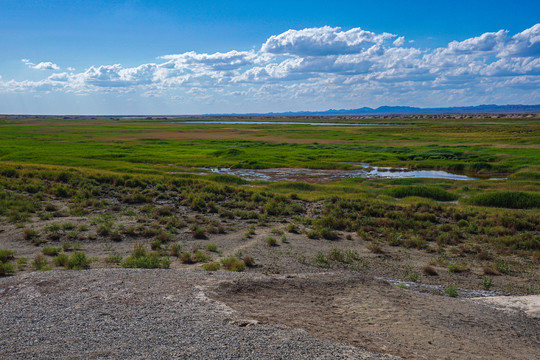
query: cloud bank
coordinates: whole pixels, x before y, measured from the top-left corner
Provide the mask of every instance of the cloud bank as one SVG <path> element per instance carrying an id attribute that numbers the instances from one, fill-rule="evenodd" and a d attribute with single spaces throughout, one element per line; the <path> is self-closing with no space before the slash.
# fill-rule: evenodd
<path id="1" fill-rule="evenodd" d="M 146 97 L 156 97 L 180 102 L 201 101 L 237 105 L 240 113 L 244 102 L 299 104 L 316 105 L 320 108 L 335 106 L 359 106 L 381 104 L 406 104 L 426 106 L 459 105 L 470 103 L 540 103 L 540 23 L 513 36 L 504 30 L 489 32 L 461 41 L 453 41 L 444 47 L 433 49 L 414 48 L 414 42 L 398 34 L 376 33 L 358 28 L 346 30 L 328 26 L 287 31 L 270 37 L 256 50 L 234 50 L 210 54 L 191 52 L 159 56 L 156 62 L 127 68 L 119 64 L 93 66 L 79 73 L 69 66 L 67 72 L 59 72 L 60 67 L 52 62 L 33 63 L 26 59 L 22 60 L 29 68 L 56 72 L 41 80 L 20 81 L 0 79 L 0 92 L 7 93 L 69 93 L 88 96 L 97 93 L 119 94 L 134 93 Z"/>

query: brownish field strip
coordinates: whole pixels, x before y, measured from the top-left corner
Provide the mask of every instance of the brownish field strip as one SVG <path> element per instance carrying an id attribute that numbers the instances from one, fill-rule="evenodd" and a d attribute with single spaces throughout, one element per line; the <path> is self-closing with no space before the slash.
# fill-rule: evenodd
<path id="1" fill-rule="evenodd" d="M 248 135 L 243 131 L 235 131 L 233 132 L 159 132 L 143 133 L 136 135 L 123 135 L 112 138 L 95 138 L 91 140 L 102 142 L 129 141 L 139 141 L 142 139 L 152 139 L 161 140 L 165 139 L 170 140 L 238 140 L 261 141 L 279 143 L 311 143 L 315 142 L 322 143 L 351 143 L 354 141 L 327 139 L 320 139 L 316 138 L 304 139 L 291 138 L 283 136 L 266 135 L 262 134 L 259 136 Z"/>

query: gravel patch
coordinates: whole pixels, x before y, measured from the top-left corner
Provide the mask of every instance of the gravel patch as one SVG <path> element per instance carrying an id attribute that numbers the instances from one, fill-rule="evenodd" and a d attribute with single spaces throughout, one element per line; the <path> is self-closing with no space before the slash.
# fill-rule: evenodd
<path id="1" fill-rule="evenodd" d="M 1 359 L 188 359 L 389 359 L 394 357 L 369 352 L 365 350 L 312 336 L 304 331 L 279 325 L 263 324 L 251 319 L 242 318 L 238 313 L 219 301 L 209 299 L 206 295 L 207 286 L 240 279 L 263 277 L 258 274 L 195 271 L 122 269 L 93 269 L 85 271 L 56 271 L 28 273 L 0 279 L 0 326 L 2 333 L 0 339 Z"/>

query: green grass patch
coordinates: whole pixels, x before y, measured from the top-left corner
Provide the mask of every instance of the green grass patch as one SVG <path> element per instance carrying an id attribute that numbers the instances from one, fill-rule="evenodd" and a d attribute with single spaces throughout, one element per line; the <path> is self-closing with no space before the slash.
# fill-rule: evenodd
<path id="1" fill-rule="evenodd" d="M 451 193 L 440 188 L 431 186 L 403 186 L 401 187 L 396 187 L 388 189 L 387 192 L 389 195 L 398 198 L 402 198 L 412 196 L 422 197 L 440 201 L 453 201 L 458 199 L 460 197 L 458 195 Z"/>
<path id="2" fill-rule="evenodd" d="M 314 191 L 318 189 L 319 188 L 315 185 L 311 184 L 302 182 L 283 182 L 275 184 L 274 184 L 270 186 L 271 188 L 279 190 L 305 191 Z"/>
<path id="3" fill-rule="evenodd" d="M 462 199 L 467 203 L 473 205 L 517 209 L 523 209 L 540 208 L 540 193 L 536 193 L 516 191 L 497 191 L 495 192 L 489 192 L 478 194 L 466 199 Z"/>
<path id="4" fill-rule="evenodd" d="M 0 262 L 3 263 L 14 259 L 14 255 L 17 253 L 15 251 L 7 249 L 0 249 Z"/>
<path id="5" fill-rule="evenodd" d="M 166 258 L 162 258 L 156 253 L 148 252 L 141 243 L 134 246 L 134 250 L 122 263 L 122 267 L 127 268 L 145 268 L 149 269 L 154 268 L 168 268 L 170 265 L 170 261 Z"/>

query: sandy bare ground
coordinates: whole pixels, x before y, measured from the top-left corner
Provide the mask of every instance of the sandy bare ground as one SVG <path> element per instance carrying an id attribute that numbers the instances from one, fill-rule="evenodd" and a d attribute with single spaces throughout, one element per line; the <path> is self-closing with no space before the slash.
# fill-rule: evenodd
<path id="1" fill-rule="evenodd" d="M 216 291 L 215 297 L 245 315 L 267 323 L 282 324 L 303 329 L 316 336 L 365 348 L 371 351 L 387 353 L 413 359 L 537 359 L 540 352 L 540 322 L 523 311 L 507 311 L 477 300 L 452 298 L 400 289 L 383 282 L 362 276 L 340 273 L 328 273 L 267 278 L 253 281 L 245 279 L 220 286 Z M 519 298 L 506 298 L 512 304 L 520 302 Z"/>
<path id="2" fill-rule="evenodd" d="M 531 295 L 527 296 L 501 296 L 478 298 L 473 299 L 479 302 L 484 302 L 496 306 L 500 309 L 506 311 L 515 312 L 519 312 L 521 311 L 527 314 L 527 315 L 540 321 L 540 295 Z"/>
<path id="3" fill-rule="evenodd" d="M 204 288 L 242 278 L 257 279 L 256 274 L 222 272 L 216 273 L 187 270 L 94 269 L 85 271 L 57 271 L 26 273 L 0 279 L 0 359 L 329 359 L 389 359 L 393 357 L 374 353 L 359 348 L 314 336 L 302 330 L 274 324 L 262 324 L 242 316 L 222 303 L 208 298 Z"/>
<path id="4" fill-rule="evenodd" d="M 461 299 L 402 289 L 364 274 L 340 271 L 308 274 L 266 275 L 255 273 L 208 272 L 193 270 L 94 269 L 82 271 L 56 271 L 24 273 L 0 279 L 0 326 L 3 330 L 0 339 L 0 359 L 55 358 L 93 359 L 114 358 L 246 358 L 282 359 L 318 358 L 379 359 L 388 354 L 410 359 L 537 359 L 540 348 L 540 322 L 537 316 L 538 296 L 483 299 Z"/>

